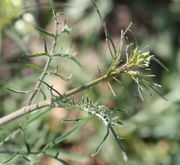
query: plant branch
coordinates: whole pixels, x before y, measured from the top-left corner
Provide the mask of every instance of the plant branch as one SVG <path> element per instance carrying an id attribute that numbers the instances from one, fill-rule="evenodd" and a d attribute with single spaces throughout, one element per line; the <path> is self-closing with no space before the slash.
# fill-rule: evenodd
<path id="1" fill-rule="evenodd" d="M 63 160 L 58 157 L 58 153 L 55 154 L 57 155 L 46 154 L 48 153 L 42 152 L 26 152 L 12 151 L 4 151 L 0 150 L 0 154 L 4 154 L 15 155 L 21 155 L 25 156 L 28 155 L 26 156 L 31 155 L 36 155 L 48 157 L 55 159 L 60 162 L 64 165 L 70 165 L 70 164 Z"/>
<path id="2" fill-rule="evenodd" d="M 78 87 L 66 92 L 62 95 L 58 97 L 51 97 L 51 98 L 40 102 L 35 104 L 26 106 L 8 115 L 1 118 L 0 119 L 0 125 L 7 123 L 28 113 L 44 107 L 50 106 L 51 107 L 55 106 L 56 101 L 58 101 L 58 99 L 66 98 L 80 92 L 85 89 L 95 86 L 100 83 L 106 81 L 111 78 L 113 78 L 117 76 L 119 76 L 123 73 L 125 73 L 129 75 L 135 79 L 136 77 L 137 81 L 137 86 L 138 85 L 140 84 L 138 82 L 141 81 L 143 74 L 139 74 L 139 71 L 137 70 L 132 70 L 133 65 L 134 66 L 138 66 L 142 68 L 150 67 L 149 66 L 149 65 L 152 55 L 149 55 L 149 51 L 144 53 L 139 50 L 139 48 L 135 48 L 132 53 L 129 60 L 122 66 L 118 66 L 117 63 L 117 59 L 119 59 L 121 55 L 121 53 L 120 52 L 112 62 L 112 64 L 109 69 L 107 73 L 103 76 L 98 78 L 79 87 Z M 42 82 L 43 81 L 42 79 L 38 82 Z"/>
<path id="3" fill-rule="evenodd" d="M 42 73 L 34 88 L 34 92 L 32 93 L 28 99 L 27 104 L 28 105 L 30 105 L 32 103 L 33 99 L 39 90 L 42 82 L 44 79 L 46 75 L 46 73 L 52 60 L 52 55 L 54 54 L 56 45 L 57 44 L 58 32 L 59 34 L 58 29 L 58 25 L 59 25 L 56 14 L 53 1 L 51 0 L 50 1 L 50 2 L 52 10 L 53 17 L 55 25 L 55 30 L 53 31 L 55 31 L 54 35 L 53 39 L 54 38 L 53 44 L 52 44 L 53 46 L 49 55 L 46 63 Z M 46 50 L 46 45 L 45 48 Z"/>
<path id="4" fill-rule="evenodd" d="M 47 99 L 47 100 L 42 101 L 38 103 L 26 106 L 23 107 L 10 114 L 5 116 L 1 118 L 0 119 L 0 125 L 7 123 L 24 115 L 28 113 L 32 112 L 41 108 L 46 107 L 51 105 L 51 99 Z"/>
<path id="5" fill-rule="evenodd" d="M 47 99 L 38 103 L 26 106 L 22 107 L 24 108 L 19 109 L 12 113 L 1 118 L 0 119 L 0 125 L 7 123 L 24 115 L 28 113 L 32 112 L 41 108 L 51 106 L 53 107 L 53 102 L 54 104 L 53 98 L 48 98 L 50 99 Z M 67 97 L 71 96 L 77 93 L 81 92 L 81 91 L 91 87 L 95 86 L 100 83 L 105 81 L 110 78 L 116 75 L 118 73 L 113 73 L 109 75 L 107 75 L 107 74 L 97 79 L 87 83 L 79 87 L 73 89 L 64 93 L 63 96 L 64 98 Z"/>
<path id="6" fill-rule="evenodd" d="M 75 88 L 63 94 L 65 95 L 62 96 L 67 97 L 68 97 L 77 93 L 81 91 L 90 87 L 95 86 L 100 83 L 107 80 L 108 79 L 113 75 L 109 76 L 105 75 L 97 79 L 92 81 L 80 86 L 80 87 Z"/>
<path id="7" fill-rule="evenodd" d="M 32 103 L 33 99 L 37 93 L 40 87 L 42 82 L 41 81 L 45 78 L 46 74 L 46 72 L 48 69 L 51 61 L 51 57 L 49 57 L 43 70 L 44 72 L 43 71 L 40 77 L 38 82 L 37 80 L 37 82 L 34 88 L 34 92 L 29 96 L 27 103 L 27 105 L 30 105 Z"/>

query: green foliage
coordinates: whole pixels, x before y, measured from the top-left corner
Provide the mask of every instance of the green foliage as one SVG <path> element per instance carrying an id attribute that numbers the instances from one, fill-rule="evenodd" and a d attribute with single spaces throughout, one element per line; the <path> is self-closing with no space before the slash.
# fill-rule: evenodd
<path id="1" fill-rule="evenodd" d="M 58 53 L 53 55 L 54 57 L 58 56 L 56 57 L 65 57 L 73 61 L 81 67 L 83 66 L 79 63 L 79 61 L 74 57 L 75 56 L 68 53 Z"/>
<path id="2" fill-rule="evenodd" d="M 54 139 L 49 143 L 42 149 L 44 151 L 42 152 L 46 152 L 49 148 L 51 148 L 56 145 L 58 144 L 70 136 L 75 132 L 82 126 L 83 122 L 79 122 L 78 124 L 65 134 L 61 136 Z"/>
<path id="3" fill-rule="evenodd" d="M 94 116 L 98 117 L 102 121 L 105 126 L 107 130 L 107 132 L 102 141 L 97 148 L 95 152 L 91 155 L 94 156 L 101 150 L 103 144 L 109 135 L 110 130 L 120 148 L 123 155 L 124 160 L 127 161 L 127 156 L 124 150 L 124 148 L 121 142 L 120 138 L 116 133 L 113 128 L 113 126 L 122 125 L 122 122 L 118 120 L 118 116 L 113 116 L 114 112 L 115 111 L 118 109 L 119 112 L 119 108 L 114 108 L 116 109 L 114 110 L 113 108 L 109 108 L 103 105 L 97 105 L 91 100 L 90 100 L 86 97 L 87 98 L 82 98 L 82 99 L 79 104 L 75 104 L 74 101 L 67 99 L 64 100 L 58 99 L 58 102 L 57 102 L 60 107 L 63 107 L 72 109 L 76 109 L 87 112 L 90 116 Z M 62 138 L 60 136 L 60 142 Z M 69 136 L 69 133 L 68 134 Z"/>
<path id="4" fill-rule="evenodd" d="M 57 36 L 55 34 L 51 33 L 50 33 L 39 27 L 36 27 L 37 30 L 43 34 L 44 34 L 51 37 L 55 38 Z"/>
<path id="5" fill-rule="evenodd" d="M 43 37 L 44 52 L 31 54 L 21 45 L 23 42 L 19 36 L 18 41 L 22 48 L 21 52 L 26 52 L 27 64 L 25 65 L 39 72 L 33 74 L 41 74 L 39 77 L 36 75 L 27 81 L 26 85 L 21 85 L 22 80 L 12 80 L 6 83 L 7 89 L 12 92 L 13 99 L 7 99 L 6 103 L 3 103 L 4 109 L 9 109 L 14 100 L 19 107 L 19 103 L 22 99 L 22 95 L 16 94 L 30 94 L 26 104 L 32 106 L 35 101 L 37 111 L 30 114 L 25 113 L 21 120 L 14 121 L 13 125 L 9 124 L 0 130 L 0 146 L 1 144 L 0 156 L 3 155 L 3 164 L 37 164 L 45 157 L 52 158 L 66 165 L 70 163 L 61 159 L 61 156 L 71 162 L 73 159 L 86 164 L 88 160 L 81 155 L 75 155 L 69 151 L 59 150 L 68 144 L 69 146 L 78 142 L 72 138 L 83 133 L 91 132 L 92 124 L 89 129 L 84 122 L 94 124 L 98 132 L 87 142 L 94 145 L 83 144 L 86 150 L 95 150 L 91 155 L 97 159 L 102 156 L 106 160 L 112 164 L 119 164 L 119 149 L 125 162 L 121 161 L 120 163 L 124 165 L 128 158 L 128 164 L 166 164 L 170 165 L 172 161 L 177 162 L 177 147 L 172 146 L 178 146 L 178 116 L 179 94 L 175 92 L 179 87 L 177 73 L 172 75 L 173 81 L 167 76 L 161 78 L 163 70 L 152 61 L 154 61 L 167 71 L 168 69 L 164 64 L 169 63 L 163 58 L 163 54 L 160 50 L 162 47 L 167 49 L 167 45 L 160 47 L 165 41 L 157 41 L 147 37 L 144 33 L 141 26 L 144 41 L 141 45 L 147 45 L 147 39 L 152 40 L 156 43 L 159 52 L 150 52 L 141 48 L 138 44 L 129 42 L 129 33 L 133 27 L 131 22 L 121 33 L 118 45 L 114 44 L 113 39 L 108 29 L 111 25 L 104 22 L 104 14 L 98 6 L 103 7 L 98 3 L 107 4 L 111 1 L 96 1 L 92 0 L 93 10 L 86 9 L 87 4 L 82 6 L 84 14 L 80 20 L 84 21 L 83 16 L 95 16 L 100 18 L 100 22 L 103 26 L 108 47 L 108 52 L 103 52 L 102 58 L 100 53 L 98 57 L 102 66 L 98 67 L 98 78 L 87 83 L 83 83 L 92 79 L 96 75 L 85 71 L 86 66 L 82 66 L 81 57 L 75 58 L 75 54 L 70 49 L 74 50 L 73 46 L 65 51 L 63 45 L 66 41 L 63 37 L 74 37 L 77 41 L 75 48 L 81 50 L 81 46 L 90 47 L 94 49 L 102 49 L 102 46 L 96 40 L 93 46 L 92 42 L 93 38 L 99 30 L 97 22 L 97 29 L 90 29 L 94 32 L 83 34 L 91 41 L 83 41 L 82 36 L 78 36 L 81 31 L 79 33 L 70 28 L 66 23 L 59 22 L 59 16 L 56 10 L 57 3 L 51 1 L 51 6 L 53 18 L 55 25 L 54 33 L 51 33 L 47 30 L 37 27 L 36 29 Z M 64 93 L 59 92 L 49 81 L 51 76 L 55 76 L 63 80 L 68 81 L 68 88 L 74 88 Z M 70 119 L 58 119 L 58 126 L 51 126 L 56 119 L 50 117 L 53 108 L 66 108 Z M 151 95 L 155 92 L 167 101 L 166 97 L 173 98 L 171 102 L 164 102 L 156 96 L 147 99 L 145 91 Z M 34 62 L 42 57 L 46 62 L 44 69 L 41 65 L 29 63 Z M 117 97 L 112 97 L 104 87 L 104 82 L 108 83 L 113 93 Z M 39 103 L 47 101 L 45 100 L 50 100 L 47 105 L 48 108 L 38 109 Z M 161 82 L 168 89 L 161 89 L 163 94 L 159 91 L 161 86 L 153 81 Z M 110 137 L 111 134 L 116 142 L 112 150 L 108 145 L 112 145 L 112 140 Z M 66 77 L 60 74 L 67 75 L 68 71 L 73 72 L 73 76 Z M 103 127 L 103 130 L 100 124 L 95 124 L 100 121 L 93 118 L 101 119 Z M 159 71 L 150 71 L 154 66 L 158 67 Z M 124 137 L 126 146 L 122 145 L 122 137 Z M 32 84 L 36 78 L 37 82 L 33 88 Z M 153 54 L 157 54 L 160 52 L 161 57 L 157 57 Z M 104 138 L 96 140 L 100 134 Z M 68 131 L 64 133 L 64 128 L 70 128 Z M 49 37 L 53 43 L 49 46 Z M 106 59 L 104 54 L 111 54 Z M 4 92 L 0 89 L 0 97 Z M 139 103 L 139 98 L 145 102 Z M 169 95 L 165 97 L 164 94 L 169 92 Z M 69 125 L 77 122 L 76 126 Z M 90 61 L 92 66 L 95 61 Z M 89 27 L 91 27 L 91 21 L 89 21 Z M 98 88 L 92 88 L 98 84 Z M 130 113 L 118 113 L 127 111 Z M 171 137 L 166 131 L 169 130 Z M 137 89 L 134 89 L 134 82 Z M 170 158 L 171 154 L 175 158 Z M 171 94 L 170 89 L 174 90 Z M 85 84 L 80 87 L 79 84 Z M 83 89 L 89 89 L 84 92 Z M 73 114 L 77 112 L 78 116 Z M 127 154 L 124 150 L 128 150 Z M 58 132 L 55 128 L 58 127 Z M 158 141 L 162 142 L 159 145 Z M 158 76 L 155 77 L 156 72 Z M 13 147 L 11 143 L 15 144 Z M 174 149 L 167 149 L 168 147 Z M 157 27 L 162 23 L 159 23 Z M 118 82 L 118 86 L 115 82 Z M 169 68 L 176 66 L 174 65 Z"/>
<path id="6" fill-rule="evenodd" d="M 0 20 L 1 18 L 0 25 L 0 30 L 12 21 L 12 19 L 17 18 L 20 14 L 22 9 L 21 8 L 22 4 L 22 0 L 14 0 L 16 1 L 10 0 L 2 0 L 0 6 Z M 10 10 L 11 12 L 8 11 Z"/>

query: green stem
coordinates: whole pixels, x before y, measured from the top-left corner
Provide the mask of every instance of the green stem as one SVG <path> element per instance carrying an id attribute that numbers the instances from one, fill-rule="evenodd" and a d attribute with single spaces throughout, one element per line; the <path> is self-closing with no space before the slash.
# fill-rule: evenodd
<path id="1" fill-rule="evenodd" d="M 35 96 L 39 90 L 42 82 L 44 79 L 46 75 L 46 73 L 49 67 L 52 60 L 52 55 L 54 54 L 56 45 L 57 43 L 58 31 L 58 23 L 55 10 L 53 1 L 51 0 L 50 1 L 51 6 L 54 19 L 55 27 L 55 35 L 53 43 L 53 47 L 52 48 L 49 56 L 48 57 L 47 61 L 45 65 L 42 73 L 34 88 L 34 92 L 29 96 L 27 103 L 27 105 L 30 105 L 32 102 Z"/>
<path id="2" fill-rule="evenodd" d="M 12 151 L 0 151 L 0 154 L 3 154 L 16 155 L 14 156 L 19 155 L 27 156 L 32 155 L 39 155 L 49 157 L 55 159 L 65 165 L 69 165 L 70 164 L 65 161 L 57 157 L 59 156 L 57 155 L 58 156 L 49 154 L 42 152 L 26 152 Z"/>
<path id="3" fill-rule="evenodd" d="M 64 94 L 63 96 L 67 97 L 75 94 L 85 89 L 95 86 L 100 83 L 107 80 L 108 79 L 113 75 L 109 76 L 105 75 L 97 79 L 87 83 L 79 87 L 73 89 L 65 93 Z"/>
<path id="4" fill-rule="evenodd" d="M 47 99 L 38 103 L 26 106 L 22 107 L 24 108 L 19 109 L 12 113 L 1 118 L 0 119 L 0 125 L 7 123 L 22 116 L 26 114 L 37 110 L 43 108 L 41 107 L 46 107 L 53 106 L 54 101 L 53 98 L 48 98 L 50 99 Z M 68 97 L 80 92 L 82 92 L 81 91 L 94 86 L 100 83 L 105 81 L 110 78 L 116 75 L 118 73 L 111 73 L 113 74 L 107 75 L 107 74 L 97 79 L 87 83 L 79 87 L 73 89 L 63 94 L 63 97 Z"/>
<path id="5" fill-rule="evenodd" d="M 120 148 L 122 155 L 124 160 L 127 161 L 128 158 L 127 157 L 123 144 L 122 144 L 120 139 L 117 135 L 112 126 L 109 126 L 109 128 L 117 143 Z"/>

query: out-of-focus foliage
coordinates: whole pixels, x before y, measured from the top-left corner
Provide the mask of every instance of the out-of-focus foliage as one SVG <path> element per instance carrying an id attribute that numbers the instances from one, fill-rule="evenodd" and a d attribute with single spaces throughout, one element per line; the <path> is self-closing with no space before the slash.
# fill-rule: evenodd
<path id="1" fill-rule="evenodd" d="M 125 29 L 131 20 L 133 22 L 132 33 L 128 34 L 127 42 L 136 41 L 141 48 L 145 48 L 148 44 L 151 52 L 168 67 L 170 71 L 166 72 L 161 66 L 154 62 L 151 65 L 152 73 L 156 75 L 155 81 L 163 86 L 159 92 L 169 100 L 165 101 L 160 96 L 153 92 L 151 97 L 148 93 L 143 93 L 144 100 L 143 102 L 139 99 L 137 90 L 133 82 L 125 76 L 121 77 L 122 84 L 119 84 L 114 81 L 110 82 L 116 94 L 115 98 L 112 94 L 107 84 L 103 83 L 99 86 L 83 92 L 82 95 L 90 97 L 98 103 L 101 103 L 111 107 L 120 107 L 126 110 L 120 117 L 124 124 L 122 127 L 117 129 L 119 135 L 124 138 L 123 142 L 125 146 L 129 158 L 128 165 L 180 165 L 180 113 L 180 47 L 180 0 L 146 0 L 136 1 L 126 0 L 121 1 L 115 0 L 97 0 L 97 4 L 112 36 L 113 41 L 117 44 L 119 39 L 121 28 Z M 40 3 L 35 15 L 30 7 L 27 14 L 31 14 L 30 18 L 31 22 L 24 21 L 25 17 L 21 17 L 11 24 L 10 22 L 21 13 L 22 0 L 18 6 L 14 6 L 15 0 L 1 0 L 0 5 L 0 30 L 1 28 L 0 63 L 0 98 L 1 116 L 10 113 L 23 105 L 26 97 L 15 94 L 11 94 L 4 88 L 6 86 L 20 90 L 30 89 L 35 79 L 38 79 L 38 73 L 18 62 L 17 58 L 21 57 L 21 53 L 41 53 L 43 49 L 43 43 L 31 23 L 35 23 L 36 19 L 38 26 L 42 17 L 47 16 L 47 22 L 43 24 L 48 31 L 52 31 L 53 27 L 51 20 L 49 21 L 50 14 L 47 4 L 41 7 Z M 69 76 L 72 72 L 74 78 L 69 82 L 65 82 L 53 76 L 47 80 L 61 92 L 89 81 L 102 74 L 110 63 L 111 57 L 108 51 L 102 24 L 90 0 L 69 0 L 62 4 L 56 1 L 57 8 L 59 12 L 65 12 L 60 21 L 65 21 L 71 29 L 71 35 L 63 34 L 58 40 L 58 46 L 57 51 L 67 52 L 77 52 L 77 57 L 82 65 L 85 65 L 83 69 L 71 61 L 65 61 L 64 59 L 53 61 L 52 66 L 58 65 L 62 73 Z M 51 152 L 62 150 L 62 154 L 63 158 L 71 159 L 72 164 L 103 165 L 123 164 L 119 150 L 110 138 L 103 147 L 101 153 L 95 157 L 90 159 L 85 156 L 78 155 L 90 155 L 95 149 L 106 132 L 98 120 L 91 120 L 76 133 L 72 137 L 56 146 Z M 33 114 L 24 124 L 27 140 L 33 150 L 39 150 L 54 138 L 63 134 L 64 130 L 69 130 L 73 126 L 70 124 L 64 125 L 59 121 L 65 118 L 76 118 L 82 116 L 78 112 L 55 109 L 51 111 L 45 109 L 41 112 Z M 24 144 L 22 133 L 10 134 L 8 130 L 15 130 L 14 125 L 19 122 L 25 122 L 26 116 L 0 130 L 0 136 L 2 140 L 9 135 L 13 139 L 0 146 L 0 149 L 19 150 L 26 150 Z M 42 66 L 44 62 L 44 57 L 37 59 L 31 59 L 29 62 Z M 28 161 L 18 159 L 14 159 L 12 164 L 22 164 Z M 6 161 L 10 155 L 0 155 L 0 160 Z M 50 159 L 42 158 L 41 163 L 50 161 Z M 43 116 L 37 120 L 34 119 L 38 116 Z M 27 126 L 26 123 L 34 121 Z M 36 101 L 43 96 L 38 96 Z M 8 23 L 11 26 L 5 28 Z M 47 91 L 46 85 L 43 90 Z M 50 39 L 46 38 L 49 44 Z M 38 1 L 44 3 L 48 1 Z M 77 101 L 81 96 L 77 96 Z M 29 156 L 32 160 L 35 158 Z M 75 155 L 71 153 L 80 154 Z M 42 113 L 48 111 L 48 113 Z"/>
<path id="2" fill-rule="evenodd" d="M 171 12 L 176 14 L 177 17 L 176 17 L 179 22 L 180 17 L 179 19 L 180 15 L 180 1 L 178 0 L 173 0 L 170 6 L 170 8 Z"/>
<path id="3" fill-rule="evenodd" d="M 1 29 L 8 24 L 14 19 L 18 17 L 19 16 L 21 12 L 21 8 L 23 1 L 24 0 L 1 0 L 0 7 L 0 29 Z"/>

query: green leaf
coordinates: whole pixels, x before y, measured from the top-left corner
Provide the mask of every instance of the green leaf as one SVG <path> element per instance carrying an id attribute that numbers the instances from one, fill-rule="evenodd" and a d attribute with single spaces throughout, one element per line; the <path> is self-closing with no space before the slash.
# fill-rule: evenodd
<path id="1" fill-rule="evenodd" d="M 47 98 L 45 93 L 40 87 L 40 91 L 42 95 L 44 100 L 48 99 Z"/>
<path id="2" fill-rule="evenodd" d="M 28 162 L 32 162 L 31 161 L 27 156 L 22 156 L 23 159 Z"/>
<path id="3" fill-rule="evenodd" d="M 21 125 L 20 124 L 20 129 L 22 132 L 24 138 L 24 142 L 26 149 L 28 153 L 31 153 L 31 149 L 29 143 L 27 141 L 25 131 Z"/>
<path id="4" fill-rule="evenodd" d="M 62 120 L 62 123 L 73 122 L 79 122 L 80 121 L 89 119 L 91 117 L 84 117 L 84 118 L 70 119 L 68 119 Z"/>
<path id="5" fill-rule="evenodd" d="M 35 57 L 44 56 L 48 56 L 50 55 L 46 52 L 42 53 L 38 53 L 30 55 L 27 55 L 27 57 Z"/>
<path id="6" fill-rule="evenodd" d="M 82 67 L 82 66 L 77 60 L 74 56 L 67 53 L 58 53 L 53 55 L 54 56 L 65 57 L 70 59 L 80 66 Z"/>
<path id="7" fill-rule="evenodd" d="M 52 33 L 50 33 L 39 27 L 36 27 L 37 30 L 42 33 L 46 35 L 50 36 L 54 38 L 57 37 Z"/>
<path id="8" fill-rule="evenodd" d="M 31 151 L 30 145 L 28 144 L 26 140 L 25 141 L 25 145 L 28 153 L 32 152 Z"/>
<path id="9" fill-rule="evenodd" d="M 118 145 L 119 146 L 124 160 L 127 161 L 128 159 L 127 155 L 126 154 L 125 150 L 122 144 L 120 139 L 114 130 L 112 126 L 111 126 L 108 128 L 112 131 L 111 132 L 115 139 Z"/>
<path id="10" fill-rule="evenodd" d="M 107 132 L 103 139 L 99 145 L 96 150 L 91 156 L 93 156 L 93 157 L 98 154 L 102 147 L 109 134 L 109 128 L 107 128 Z"/>
<path id="11" fill-rule="evenodd" d="M 78 130 L 84 123 L 82 120 L 81 122 L 80 122 L 77 124 L 69 131 L 63 135 L 59 137 L 56 138 L 49 143 L 44 147 L 43 151 L 46 151 L 47 149 L 52 147 L 57 144 L 61 142 L 70 136 Z"/>
<path id="12" fill-rule="evenodd" d="M 7 87 L 7 91 L 8 90 L 12 92 L 23 94 L 27 94 L 33 92 L 35 90 L 25 91 L 15 90 Z"/>
<path id="13" fill-rule="evenodd" d="M 118 107 L 119 108 L 108 108 L 111 110 L 121 112 L 127 112 L 127 111 Z"/>
<path id="14" fill-rule="evenodd" d="M 117 52 L 116 49 L 115 45 L 108 30 L 106 23 L 103 21 L 103 18 L 99 10 L 98 6 L 97 6 L 95 1 L 93 0 L 91 0 L 91 1 L 93 5 L 96 10 L 99 17 L 102 22 L 106 38 L 108 42 L 108 47 L 111 55 L 113 59 L 114 59 Z"/>
<path id="15" fill-rule="evenodd" d="M 57 73 L 53 73 L 54 75 L 64 80 L 64 81 L 68 81 L 71 80 L 71 76 L 67 78 Z"/>
<path id="16" fill-rule="evenodd" d="M 162 98 L 167 101 L 169 100 L 166 98 L 157 90 L 151 85 L 150 84 L 150 88 L 154 91 Z"/>
<path id="17" fill-rule="evenodd" d="M 158 59 L 154 56 L 152 56 L 152 59 L 155 61 L 163 68 L 168 72 L 169 72 L 169 69 Z"/>
<path id="18" fill-rule="evenodd" d="M 44 51 L 47 52 L 48 52 L 47 44 L 46 43 L 45 38 L 43 38 L 44 47 Z"/>
<path id="19" fill-rule="evenodd" d="M 14 159 L 18 156 L 18 152 L 14 154 L 9 158 L 9 159 L 2 163 L 2 164 L 6 164 L 13 160 Z M 0 151 L 0 153 L 1 153 L 1 152 Z"/>
<path id="20" fill-rule="evenodd" d="M 22 123 L 21 127 L 24 129 L 31 123 L 40 118 L 46 114 L 48 113 L 46 112 L 48 112 L 52 109 L 49 107 L 43 110 L 39 111 L 38 111 L 35 113 L 31 114 L 31 116 L 26 120 Z"/>
<path id="21" fill-rule="evenodd" d="M 118 125 L 123 125 L 123 122 L 119 121 L 115 121 L 115 124 Z"/>
<path id="22" fill-rule="evenodd" d="M 44 72 L 44 70 L 32 64 L 25 64 L 25 65 L 34 69 L 41 72 Z"/>
<path id="23" fill-rule="evenodd" d="M 49 88 L 60 96 L 63 96 L 54 88 L 52 87 L 54 86 L 49 85 L 49 84 L 42 80 L 38 80 L 41 81 L 43 83 Z"/>

